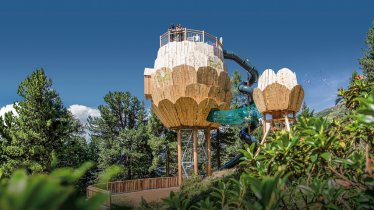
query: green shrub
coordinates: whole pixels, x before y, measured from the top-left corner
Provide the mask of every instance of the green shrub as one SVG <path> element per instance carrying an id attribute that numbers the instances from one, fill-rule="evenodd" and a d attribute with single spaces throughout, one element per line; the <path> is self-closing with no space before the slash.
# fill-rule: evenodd
<path id="1" fill-rule="evenodd" d="M 79 169 L 65 168 L 56 169 L 49 174 L 37 174 L 27 175 L 24 170 L 18 170 L 13 173 L 9 179 L 0 176 L 0 210 L 38 210 L 42 209 L 47 210 L 63 210 L 67 209 L 72 210 L 76 209 L 82 210 L 86 209 L 89 210 L 100 209 L 100 206 L 106 201 L 107 197 L 101 194 L 98 194 L 88 199 L 85 197 L 79 195 L 75 188 L 77 181 L 94 165 L 91 163 L 85 163 Z M 120 167 L 111 167 L 102 175 L 100 180 L 103 182 L 108 181 L 111 176 L 121 171 Z"/>

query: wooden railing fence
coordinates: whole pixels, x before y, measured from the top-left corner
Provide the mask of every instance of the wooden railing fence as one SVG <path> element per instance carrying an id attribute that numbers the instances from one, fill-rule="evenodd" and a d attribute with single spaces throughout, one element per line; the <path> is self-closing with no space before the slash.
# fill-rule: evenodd
<path id="1" fill-rule="evenodd" d="M 106 195 L 108 198 L 103 205 L 111 209 L 111 198 L 112 194 L 127 193 L 139 191 L 146 190 L 163 188 L 178 187 L 178 177 L 161 177 L 159 178 L 154 178 L 142 179 L 132 180 L 118 181 L 105 183 L 101 183 L 89 186 L 86 190 L 87 198 L 92 197 L 100 193 Z"/>
<path id="2" fill-rule="evenodd" d="M 178 185 L 178 178 L 176 177 L 163 177 L 159 178 L 155 178 L 143 179 L 131 180 L 121 181 L 111 182 L 107 183 L 106 190 L 107 190 L 113 193 L 125 193 L 139 191 L 153 189 L 164 188 L 177 187 Z"/>

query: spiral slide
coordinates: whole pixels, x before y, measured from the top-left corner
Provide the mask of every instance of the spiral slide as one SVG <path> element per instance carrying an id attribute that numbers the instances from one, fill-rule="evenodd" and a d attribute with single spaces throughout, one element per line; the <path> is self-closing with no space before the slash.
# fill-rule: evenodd
<path id="1" fill-rule="evenodd" d="M 238 88 L 240 92 L 249 96 L 248 105 L 237 109 L 227 110 L 212 110 L 209 114 L 208 121 L 226 125 L 239 125 L 245 122 L 246 118 L 250 118 L 250 131 L 255 130 L 258 126 L 258 119 L 261 117 L 252 99 L 253 90 L 252 85 L 257 82 L 259 75 L 257 70 L 250 64 L 248 59 L 243 59 L 235 53 L 229 51 L 223 50 L 224 58 L 233 60 L 237 63 L 244 69 L 248 72 L 248 82 L 242 82 Z M 240 139 L 245 143 L 249 144 L 256 143 L 257 145 L 258 141 L 248 132 L 248 126 L 240 130 Z M 220 170 L 228 169 L 233 167 L 237 165 L 240 161 L 242 154 L 240 153 L 228 162 L 221 166 Z"/>

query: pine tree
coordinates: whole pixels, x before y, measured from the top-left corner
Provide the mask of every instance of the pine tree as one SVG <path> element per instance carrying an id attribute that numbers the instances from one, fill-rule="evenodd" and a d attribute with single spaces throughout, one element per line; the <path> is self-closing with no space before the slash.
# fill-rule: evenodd
<path id="1" fill-rule="evenodd" d="M 243 143 L 240 139 L 239 137 L 239 133 L 240 129 L 238 127 L 234 126 L 221 126 L 221 127 L 214 132 L 213 131 L 212 146 L 213 168 L 219 168 L 228 161 L 239 153 L 240 153 L 239 149 L 243 148 Z"/>
<path id="2" fill-rule="evenodd" d="M 368 46 L 367 51 L 366 49 L 364 57 L 359 60 L 359 62 L 362 68 L 367 81 L 370 82 L 374 82 L 374 20 L 371 28 L 369 29 L 367 38 L 366 42 Z"/>
<path id="3" fill-rule="evenodd" d="M 1 169 L 7 176 L 16 169 L 22 167 L 26 168 L 30 172 L 49 172 L 52 168 L 52 152 L 58 154 L 63 147 L 66 140 L 72 136 L 78 130 L 79 124 L 72 116 L 70 112 L 65 108 L 58 94 L 52 87 L 52 80 L 47 77 L 43 69 L 38 69 L 26 78 L 18 87 L 18 94 L 22 97 L 21 101 L 14 103 L 14 107 L 19 116 L 17 117 L 10 113 L 7 113 L 4 120 L 0 117 L 0 135 L 2 139 L 1 143 L 3 160 L 0 164 Z"/>
<path id="4" fill-rule="evenodd" d="M 89 118 L 88 120 L 91 133 L 91 141 L 96 143 L 99 152 L 98 157 L 98 167 L 102 170 L 114 164 L 123 165 L 125 168 L 125 174 L 119 178 L 129 179 L 145 177 L 149 175 L 148 170 L 149 165 L 151 165 L 152 157 L 151 149 L 148 144 L 148 139 L 145 122 L 145 112 L 144 103 L 140 101 L 137 97 L 133 96 L 128 92 L 110 92 L 104 96 L 105 105 L 98 106 L 101 116 L 98 118 Z"/>
<path id="5" fill-rule="evenodd" d="M 246 102 L 246 96 L 240 93 L 238 87 L 239 89 L 239 86 L 242 81 L 240 72 L 237 70 L 235 70 L 233 75 L 231 79 L 232 88 L 232 92 L 231 107 L 232 109 L 240 107 L 244 103 Z"/>
<path id="6" fill-rule="evenodd" d="M 157 116 L 152 113 L 147 125 L 147 130 L 149 137 L 149 144 L 152 150 L 153 159 L 152 164 L 150 168 L 150 172 L 156 172 L 160 167 L 165 166 L 165 176 L 169 176 L 176 173 L 177 169 L 177 165 L 176 158 L 177 154 L 176 133 L 166 128 L 157 117 Z"/>
<path id="7" fill-rule="evenodd" d="M 302 106 L 301 111 L 299 115 L 301 117 L 307 118 L 312 117 L 313 117 L 314 114 L 314 110 L 311 111 L 310 109 L 307 105 L 305 101 L 304 102 Z"/>

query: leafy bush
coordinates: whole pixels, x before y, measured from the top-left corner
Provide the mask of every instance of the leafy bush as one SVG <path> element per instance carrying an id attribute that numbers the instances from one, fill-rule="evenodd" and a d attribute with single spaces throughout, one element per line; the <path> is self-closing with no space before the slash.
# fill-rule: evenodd
<path id="1" fill-rule="evenodd" d="M 346 108 L 350 109 L 351 110 L 357 109 L 360 105 L 360 101 L 356 100 L 356 99 L 360 97 L 367 98 L 368 93 L 371 91 L 373 84 L 365 80 L 364 76 L 362 75 L 358 75 L 356 71 L 355 71 L 352 76 L 351 82 L 348 88 L 349 89 L 340 88 L 338 91 L 338 98 L 336 101 L 337 104 L 340 103 L 344 104 Z"/>
<path id="2" fill-rule="evenodd" d="M 5 210 L 22 210 L 26 209 L 30 210 L 49 209 L 99 209 L 100 205 L 104 202 L 106 198 L 100 195 L 94 197 L 86 201 L 84 197 L 77 197 L 76 193 L 74 189 L 74 183 L 93 165 L 90 163 L 86 163 L 79 168 L 74 170 L 70 168 L 65 168 L 57 169 L 49 175 L 45 174 L 34 174 L 29 176 L 22 170 L 15 171 L 9 179 L 1 178 L 0 189 L 0 209 Z"/>
<path id="3" fill-rule="evenodd" d="M 38 210 L 42 209 L 49 210 L 63 210 L 67 209 L 72 210 L 76 209 L 82 210 L 86 209 L 89 210 L 100 209 L 100 207 L 107 199 L 106 195 L 98 194 L 88 199 L 82 196 L 79 196 L 77 191 L 73 187 L 79 179 L 94 165 L 88 162 L 83 164 L 80 168 L 76 169 L 68 168 L 62 168 L 56 169 L 49 174 L 37 174 L 27 175 L 24 170 L 18 170 L 13 173 L 9 179 L 5 178 L 0 175 L 0 209 L 5 210 Z M 111 176 L 120 172 L 122 168 L 116 167 L 112 167 L 101 175 L 100 181 L 105 182 L 109 180 Z"/>

